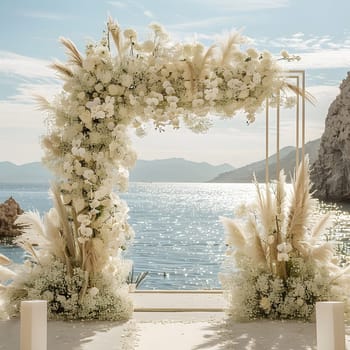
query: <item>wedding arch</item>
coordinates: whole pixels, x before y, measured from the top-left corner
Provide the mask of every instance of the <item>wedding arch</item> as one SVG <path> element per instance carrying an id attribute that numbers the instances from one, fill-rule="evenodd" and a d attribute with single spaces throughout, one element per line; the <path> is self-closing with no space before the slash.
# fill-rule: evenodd
<path id="1" fill-rule="evenodd" d="M 48 134 L 42 140 L 45 155 L 43 161 L 55 173 L 57 181 L 51 188 L 54 207 L 41 218 L 37 212 L 24 213 L 17 221 L 25 230 L 17 242 L 25 249 L 29 256 L 6 291 L 8 313 L 11 315 L 19 311 L 19 301 L 27 299 L 47 299 L 49 308 L 49 317 L 68 319 L 101 319 L 112 320 L 128 318 L 133 310 L 125 281 L 130 267 L 121 257 L 121 252 L 126 249 L 134 234 L 128 222 L 128 207 L 113 190 L 125 191 L 128 181 L 128 172 L 136 160 L 136 155 L 131 146 L 127 130 L 133 127 L 141 137 L 145 132 L 145 124 L 151 121 L 160 132 L 168 126 L 178 129 L 182 124 L 195 132 L 205 132 L 210 126 L 208 114 L 217 115 L 223 118 L 230 118 L 243 109 L 248 123 L 254 122 L 255 114 L 264 108 L 265 101 L 284 106 L 292 105 L 296 100 L 288 94 L 288 90 L 303 94 L 303 87 L 291 84 L 269 52 L 257 52 L 253 47 L 243 51 L 239 46 L 246 41 L 239 33 L 233 33 L 220 43 L 206 49 L 201 43 L 187 44 L 172 42 L 159 24 L 151 24 L 152 39 L 138 42 L 137 33 L 131 29 L 123 31 L 110 19 L 104 36 L 100 42 L 87 45 L 84 57 L 70 40 L 61 39 L 70 60 L 65 64 L 57 62 L 52 65 L 64 81 L 63 90 L 52 103 L 38 97 L 41 108 L 50 114 L 47 120 Z M 284 52 L 282 58 L 289 60 L 293 58 Z"/>

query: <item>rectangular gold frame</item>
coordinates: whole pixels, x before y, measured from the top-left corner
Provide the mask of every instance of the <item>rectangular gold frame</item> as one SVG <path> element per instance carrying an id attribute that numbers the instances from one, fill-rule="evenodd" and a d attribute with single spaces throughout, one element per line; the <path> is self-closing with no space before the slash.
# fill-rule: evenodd
<path id="1" fill-rule="evenodd" d="M 283 73 L 283 76 L 288 79 L 294 79 L 296 88 L 296 105 L 295 109 L 296 131 L 296 167 L 299 163 L 299 149 L 300 133 L 301 135 L 301 159 L 303 159 L 305 155 L 305 70 L 290 70 Z M 278 179 L 280 168 L 280 115 L 281 113 L 280 96 L 279 92 L 277 96 L 276 117 L 276 179 Z M 265 182 L 268 183 L 270 179 L 269 168 L 269 133 L 270 129 L 269 122 L 269 112 L 270 108 L 269 101 L 267 98 L 266 103 L 266 111 L 265 118 L 266 122 L 265 129 L 266 133 L 265 138 Z M 301 115 L 301 128 L 300 125 L 300 113 Z M 301 111 L 299 110 L 301 105 Z"/>

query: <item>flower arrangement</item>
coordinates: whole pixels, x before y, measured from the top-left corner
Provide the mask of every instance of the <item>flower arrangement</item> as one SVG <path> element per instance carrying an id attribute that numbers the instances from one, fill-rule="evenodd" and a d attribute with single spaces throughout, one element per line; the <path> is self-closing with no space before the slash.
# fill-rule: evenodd
<path id="1" fill-rule="evenodd" d="M 31 298 L 46 299 L 49 303 L 49 316 L 59 318 L 94 318 L 111 319 L 128 318 L 132 309 L 130 300 L 125 292 L 127 288 L 126 281 L 130 265 L 122 261 L 122 251 L 126 249 L 134 234 L 128 223 L 128 207 L 113 191 L 124 191 L 127 187 L 129 170 L 137 158 L 131 147 L 127 131 L 132 126 L 141 137 L 145 132 L 145 124 L 150 121 L 161 131 L 168 125 L 179 129 L 181 119 L 193 131 L 201 132 L 209 127 L 208 112 L 230 118 L 240 109 L 246 113 L 248 122 L 253 122 L 255 113 L 261 108 L 266 98 L 294 88 L 281 78 L 280 69 L 269 52 L 258 53 L 254 48 L 242 51 L 239 46 L 245 40 L 238 34 L 232 34 L 223 44 L 206 49 L 200 44 L 173 44 L 161 26 L 152 24 L 153 40 L 138 41 L 136 32 L 131 29 L 123 31 L 110 18 L 107 32 L 100 42 L 87 45 L 84 57 L 72 42 L 66 39 L 61 40 L 67 51 L 70 60 L 65 64 L 57 62 L 52 65 L 64 81 L 63 90 L 52 103 L 38 96 L 40 107 L 48 113 L 48 133 L 41 141 L 45 152 L 43 162 L 55 173 L 57 181 L 52 187 L 54 206 L 42 219 L 37 213 L 30 212 L 23 215 L 16 221 L 25 231 L 18 241 L 28 254 L 28 258 L 6 290 L 5 295 L 10 316 L 18 311 L 20 300 Z M 280 99 L 287 105 L 294 101 L 282 93 Z M 117 53 L 113 54 L 112 41 Z"/>
<path id="2" fill-rule="evenodd" d="M 307 157 L 299 166 L 292 184 L 292 193 L 288 197 L 285 185 L 285 176 L 282 170 L 276 185 L 269 184 L 264 193 L 256 181 L 257 197 L 256 203 L 242 206 L 237 214 L 246 219 L 244 229 L 239 222 L 228 218 L 221 218 L 227 233 L 227 270 L 222 276 L 222 282 L 230 303 L 229 311 L 234 318 L 241 320 L 248 320 L 261 318 L 280 319 L 297 319 L 308 320 L 312 317 L 316 301 L 333 300 L 344 300 L 350 306 L 349 297 L 346 293 L 350 279 L 349 273 L 350 269 L 339 266 L 339 262 L 334 254 L 331 242 L 322 241 L 320 237 L 329 220 L 329 215 L 325 215 L 313 228 L 310 224 L 310 219 L 315 203 L 310 194 L 310 188 L 308 162 Z"/>

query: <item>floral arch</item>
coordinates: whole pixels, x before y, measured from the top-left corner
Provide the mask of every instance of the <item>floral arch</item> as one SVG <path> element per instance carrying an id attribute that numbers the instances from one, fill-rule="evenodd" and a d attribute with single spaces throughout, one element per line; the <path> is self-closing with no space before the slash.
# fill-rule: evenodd
<path id="1" fill-rule="evenodd" d="M 25 299 L 47 299 L 50 317 L 69 319 L 86 318 L 117 320 L 129 317 L 132 307 L 125 281 L 130 267 L 121 259 L 121 251 L 126 249 L 134 234 L 127 221 L 128 206 L 113 192 L 116 186 L 119 191 L 125 190 L 128 182 L 128 171 L 134 164 L 136 157 L 127 134 L 127 128 L 135 128 L 137 135 L 144 135 L 144 124 L 151 121 L 157 129 L 162 130 L 168 125 L 178 129 L 182 123 L 196 132 L 206 131 L 210 125 L 207 117 L 209 113 L 231 119 L 239 109 L 245 112 L 248 124 L 253 122 L 255 113 L 261 109 L 268 97 L 272 103 L 277 95 L 283 106 L 293 102 L 283 91 L 294 88 L 281 76 L 281 69 L 268 51 L 260 53 L 253 49 L 241 50 L 240 46 L 244 41 L 241 35 L 233 33 L 221 44 L 206 49 L 202 44 L 190 44 L 172 43 L 160 25 L 150 25 L 153 32 L 153 39 L 139 42 L 135 31 L 128 29 L 123 32 L 110 18 L 107 33 L 98 44 L 87 44 L 85 56 L 81 55 L 70 40 L 61 39 L 70 59 L 66 64 L 54 63 L 53 67 L 64 80 L 63 90 L 52 104 L 38 97 L 42 109 L 48 111 L 48 135 L 41 140 L 45 151 L 44 162 L 56 175 L 57 182 L 52 185 L 53 208 L 42 218 L 35 212 L 25 213 L 17 222 L 25 226 L 25 232 L 17 241 L 30 255 L 6 291 L 9 315 L 19 312 L 19 301 Z M 291 59 L 285 53 L 284 59 Z"/>

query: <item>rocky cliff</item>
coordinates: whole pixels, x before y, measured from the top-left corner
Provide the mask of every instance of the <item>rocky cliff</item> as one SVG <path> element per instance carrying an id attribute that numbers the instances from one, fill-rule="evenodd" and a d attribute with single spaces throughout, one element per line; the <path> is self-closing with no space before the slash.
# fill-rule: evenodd
<path id="1" fill-rule="evenodd" d="M 319 198 L 327 200 L 346 201 L 350 201 L 350 71 L 347 77 L 340 85 L 340 93 L 332 103 L 329 108 L 325 124 L 325 130 L 322 136 L 318 157 L 312 168 L 311 179 L 314 184 L 315 196 Z"/>
<path id="2" fill-rule="evenodd" d="M 17 227 L 14 223 L 18 215 L 22 214 L 23 212 L 18 203 L 11 197 L 0 205 L 0 238 L 7 237 L 13 237 L 19 235 L 20 233 Z"/>

